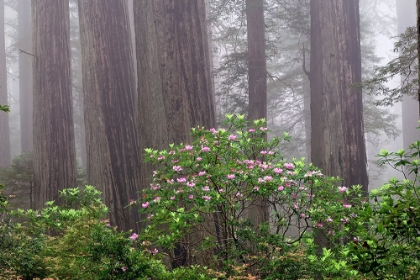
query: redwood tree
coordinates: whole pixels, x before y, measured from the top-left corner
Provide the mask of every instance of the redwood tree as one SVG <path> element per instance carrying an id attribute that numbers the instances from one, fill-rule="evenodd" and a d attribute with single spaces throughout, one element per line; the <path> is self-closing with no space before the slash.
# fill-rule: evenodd
<path id="1" fill-rule="evenodd" d="M 350 86 L 361 81 L 361 60 L 359 14 L 359 0 L 339 0 L 333 1 L 311 0 L 311 60 L 310 71 L 311 93 L 311 120 L 312 132 L 311 149 L 312 147 L 311 158 L 314 165 L 321 168 L 326 175 L 343 177 L 343 185 L 348 186 L 360 184 L 364 192 L 368 192 L 368 179 L 366 167 L 367 162 L 364 133 L 362 95 L 361 89 Z"/>
<path id="2" fill-rule="evenodd" d="M 135 121 L 135 112 L 134 95 L 136 91 L 134 75 L 129 21 L 126 0 L 105 1 L 101 0 L 78 0 L 82 56 L 85 127 L 86 131 L 88 183 L 97 187 L 102 191 L 106 204 L 110 209 L 110 222 L 123 230 L 136 229 L 139 217 L 136 209 L 126 208 L 132 199 L 136 201 L 139 182 L 139 160 L 137 132 Z"/>
<path id="3" fill-rule="evenodd" d="M 17 43 L 20 51 L 19 56 L 19 92 L 20 114 L 21 144 L 21 149 L 22 153 L 33 151 L 33 105 L 32 82 L 32 62 L 34 58 L 30 53 L 32 51 L 31 30 L 31 0 L 17 0 L 18 24 L 18 38 Z"/>
<path id="4" fill-rule="evenodd" d="M 46 201 L 59 199 L 59 189 L 75 187 L 76 179 L 75 147 L 71 91 L 69 29 L 69 3 L 65 0 L 58 1 L 32 0 L 33 49 L 32 53 L 35 57 L 33 63 L 34 80 L 33 84 L 34 98 L 34 123 L 33 127 L 34 141 L 34 157 L 35 183 L 34 190 L 35 206 L 40 209 Z"/>
<path id="5" fill-rule="evenodd" d="M 6 59 L 5 46 L 5 40 L 4 17 L 4 0 L 0 0 L 0 105 L 8 105 L 7 79 Z M 9 164 L 11 160 L 10 140 L 9 123 L 9 115 L 4 113 L 0 114 L 0 166 L 5 166 Z"/>
<path id="6" fill-rule="evenodd" d="M 138 69 L 138 122 L 141 152 L 146 148 L 166 149 L 170 143 L 189 143 L 191 128 L 199 125 L 209 128 L 215 127 L 215 116 L 213 96 L 213 88 L 210 67 L 210 60 L 206 19 L 206 9 L 204 0 L 135 0 L 134 5 L 137 61 Z M 151 167 L 143 163 L 141 187 L 147 187 L 152 173 Z M 198 262 L 204 263 L 203 259 L 212 255 L 195 255 L 191 245 L 188 254 L 191 258 L 196 258 Z M 202 232 L 215 232 L 215 224 L 210 222 L 202 225 L 208 228 Z M 185 261 L 185 257 L 178 255 L 187 253 L 182 247 L 175 257 Z M 185 242 L 187 247 L 195 242 L 190 240 Z M 191 236 L 192 240 L 204 236 Z"/>

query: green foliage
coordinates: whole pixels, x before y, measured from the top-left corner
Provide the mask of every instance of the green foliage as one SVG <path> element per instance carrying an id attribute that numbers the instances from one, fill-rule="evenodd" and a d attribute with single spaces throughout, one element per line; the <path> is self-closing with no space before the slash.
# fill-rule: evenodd
<path id="1" fill-rule="evenodd" d="M 0 105 L 0 111 L 7 112 L 5 113 L 10 112 L 9 106 L 7 105 Z"/>
<path id="2" fill-rule="evenodd" d="M 394 52 L 399 53 L 399 55 L 384 66 L 377 68 L 372 78 L 366 80 L 358 86 L 360 86 L 372 94 L 377 95 L 382 95 L 385 97 L 378 101 L 376 105 L 390 105 L 402 100 L 402 95 L 417 96 L 418 87 L 417 50 L 417 29 L 414 27 L 409 27 L 405 32 L 395 37 L 399 40 L 394 45 Z M 387 86 L 387 82 L 400 75 L 403 77 L 401 84 L 396 87 L 391 87 Z"/>
<path id="3" fill-rule="evenodd" d="M 200 254 L 214 254 L 214 259 L 210 258 L 208 265 L 213 268 L 223 267 L 228 276 L 235 276 L 235 271 L 231 268 L 245 266 L 244 273 L 255 273 L 259 276 L 268 277 L 276 266 L 279 279 L 291 279 L 279 275 L 298 275 L 313 273 L 316 269 L 303 260 L 301 262 L 294 260 L 306 250 L 314 232 L 319 231 L 327 235 L 333 244 L 345 236 L 353 225 L 354 210 L 352 206 L 360 196 L 360 187 L 339 187 L 340 179 L 325 176 L 312 165 L 306 166 L 303 159 L 287 161 L 283 158 L 278 146 L 282 141 L 290 139 L 286 134 L 282 139 L 264 140 L 267 131 L 264 120 L 257 120 L 250 128 L 243 116 L 227 115 L 226 130 L 221 130 L 198 128 L 193 129 L 193 140 L 192 144 L 171 145 L 169 150 L 161 151 L 146 149 L 146 157 L 159 168 L 154 173 L 152 186 L 145 190 L 141 204 L 142 209 L 147 215 L 149 224 L 142 237 L 153 244 L 162 247 L 164 252 L 171 258 L 180 258 L 171 250 L 181 244 L 191 259 L 198 258 Z M 250 205 L 260 204 L 263 200 L 270 208 L 269 219 L 254 225 L 245 213 L 251 211 Z"/>
<path id="4" fill-rule="evenodd" d="M 420 199 L 419 170 L 420 140 L 410 144 L 408 151 L 402 150 L 395 152 L 381 151 L 379 165 L 387 164 L 400 171 L 404 179 L 391 178 L 388 183 L 377 190 L 373 190 L 371 196 L 371 204 L 366 204 L 359 214 L 360 226 L 356 230 L 359 240 L 349 244 L 350 254 L 352 265 L 362 272 L 380 279 L 411 279 L 420 273 L 420 240 L 419 236 L 420 230 Z"/>

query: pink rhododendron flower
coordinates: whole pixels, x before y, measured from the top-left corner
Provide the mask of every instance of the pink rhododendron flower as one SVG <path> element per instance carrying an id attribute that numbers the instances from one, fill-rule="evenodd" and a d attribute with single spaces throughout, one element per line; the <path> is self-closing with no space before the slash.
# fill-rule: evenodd
<path id="1" fill-rule="evenodd" d="M 284 166 L 286 169 L 293 169 L 294 167 L 295 166 L 291 163 L 285 163 Z"/>
<path id="2" fill-rule="evenodd" d="M 189 187 L 194 187 L 195 185 L 195 183 L 193 182 L 188 182 L 185 184 Z"/>
<path id="3" fill-rule="evenodd" d="M 274 168 L 273 170 L 275 174 L 282 174 L 283 170 L 280 168 Z"/>
<path id="4" fill-rule="evenodd" d="M 158 249 L 156 248 L 154 249 L 150 252 L 154 255 L 156 255 L 158 253 Z"/>
<path id="5" fill-rule="evenodd" d="M 125 266 L 121 268 L 121 269 L 124 273 L 127 269 Z"/>
<path id="6" fill-rule="evenodd" d="M 342 193 L 347 191 L 347 187 L 343 186 L 341 187 L 339 187 L 339 192 L 341 192 Z"/>
<path id="7" fill-rule="evenodd" d="M 184 183 L 188 180 L 184 177 L 180 177 L 182 178 L 177 178 L 177 182 L 180 183 Z"/>
<path id="8" fill-rule="evenodd" d="M 228 140 L 232 140 L 231 141 L 236 139 L 236 136 L 234 135 L 229 135 Z"/>
<path id="9" fill-rule="evenodd" d="M 134 233 L 128 238 L 134 241 L 139 237 L 138 234 Z"/>
<path id="10" fill-rule="evenodd" d="M 270 155 L 274 155 L 274 152 L 273 151 L 269 151 L 268 154 Z"/>
<path id="11" fill-rule="evenodd" d="M 278 185 L 278 190 L 281 191 L 285 190 L 284 189 L 284 188 L 281 184 L 279 187 Z"/>
<path id="12" fill-rule="evenodd" d="M 251 133 L 256 131 L 254 130 L 256 129 L 252 129 L 252 128 L 247 131 Z"/>
<path id="13" fill-rule="evenodd" d="M 254 186 L 253 190 L 255 191 L 259 191 L 259 187 L 258 186 Z"/>
<path id="14" fill-rule="evenodd" d="M 299 204 L 297 202 L 295 205 L 294 203 L 294 208 L 297 209 L 299 208 Z"/>
<path id="15" fill-rule="evenodd" d="M 264 179 L 260 178 L 258 178 L 258 183 L 263 183 L 266 181 Z"/>
<path id="16" fill-rule="evenodd" d="M 173 170 L 177 172 L 179 172 L 183 170 L 181 166 L 173 166 Z"/>
<path id="17" fill-rule="evenodd" d="M 197 157 L 196 160 L 197 161 L 202 161 L 202 158 L 201 157 Z"/>
<path id="18" fill-rule="evenodd" d="M 217 130 L 215 128 L 210 128 L 212 129 L 208 130 L 214 134 L 217 134 Z"/>
<path id="19" fill-rule="evenodd" d="M 320 228 L 323 227 L 323 224 L 320 222 L 319 221 L 316 225 L 316 227 Z"/>
<path id="20" fill-rule="evenodd" d="M 185 148 L 185 150 L 192 150 L 193 148 L 194 147 L 190 145 L 186 145 Z"/>
<path id="21" fill-rule="evenodd" d="M 202 176 L 206 175 L 206 171 L 201 171 L 197 174 L 200 176 Z"/>
<path id="22" fill-rule="evenodd" d="M 239 192 L 237 192 L 236 195 L 236 197 L 240 198 L 244 196 Z"/>
<path id="23" fill-rule="evenodd" d="M 263 154 L 263 155 L 267 154 L 267 151 L 263 150 L 259 152 L 261 153 L 259 154 Z"/>
<path id="24" fill-rule="evenodd" d="M 201 189 L 204 191 L 210 191 L 210 190 L 209 186 L 205 186 Z"/>
<path id="25" fill-rule="evenodd" d="M 171 200 L 175 200 L 175 196 L 171 196 L 170 198 Z"/>
<path id="26" fill-rule="evenodd" d="M 305 213 L 301 213 L 300 216 L 302 218 L 306 218 L 306 217 Z"/>
<path id="27" fill-rule="evenodd" d="M 160 201 L 161 199 L 161 197 L 157 196 L 159 197 L 156 197 L 153 201 L 156 203 Z"/>
<path id="28" fill-rule="evenodd" d="M 206 201 L 208 201 L 212 198 L 209 196 L 202 196 L 202 198 Z"/>
<path id="29" fill-rule="evenodd" d="M 272 176 L 264 176 L 264 180 L 267 181 L 272 181 L 273 180 Z"/>
<path id="30" fill-rule="evenodd" d="M 235 174 L 228 174 L 227 177 L 229 179 L 234 179 L 235 178 Z"/>
<path id="31" fill-rule="evenodd" d="M 142 203 L 142 207 L 145 208 L 147 208 L 149 206 L 149 202 L 144 202 L 146 203 Z"/>
<path id="32" fill-rule="evenodd" d="M 190 199 L 194 199 L 194 195 L 191 194 L 187 197 Z"/>
<path id="33" fill-rule="evenodd" d="M 205 146 L 206 147 L 202 147 L 201 150 L 201 151 L 206 152 L 210 152 L 210 148 Z"/>
<path id="34" fill-rule="evenodd" d="M 260 127 L 259 129 L 262 131 L 267 131 L 267 128 L 265 127 Z"/>
<path id="35" fill-rule="evenodd" d="M 218 191 L 220 192 L 224 192 L 224 189 L 219 189 Z"/>
<path id="36" fill-rule="evenodd" d="M 344 204 L 343 207 L 347 209 L 351 208 L 353 206 L 350 204 Z"/>
<path id="37" fill-rule="evenodd" d="M 329 217 L 330 218 L 325 219 L 327 220 L 325 221 L 330 223 L 333 222 L 333 219 Z"/>
<path id="38" fill-rule="evenodd" d="M 165 156 L 163 155 L 159 156 L 158 157 L 158 161 L 165 159 Z"/>

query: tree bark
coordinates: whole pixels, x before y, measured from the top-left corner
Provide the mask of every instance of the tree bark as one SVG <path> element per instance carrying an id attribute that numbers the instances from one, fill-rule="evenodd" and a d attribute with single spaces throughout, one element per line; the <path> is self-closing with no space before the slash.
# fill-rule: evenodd
<path id="1" fill-rule="evenodd" d="M 32 81 L 32 62 L 34 57 L 28 54 L 32 51 L 31 18 L 31 0 L 23 0 L 17 2 L 18 16 L 18 48 L 22 50 L 19 54 L 19 91 L 21 138 L 21 152 L 23 153 L 33 151 L 33 104 Z"/>
<path id="2" fill-rule="evenodd" d="M 137 211 L 127 207 L 131 199 L 136 200 L 139 183 L 139 155 L 134 103 L 135 84 L 129 22 L 126 1 L 122 0 L 107 1 L 99 0 L 78 0 L 82 52 L 82 56 L 85 126 L 86 130 L 88 183 L 98 187 L 103 193 L 106 205 L 110 208 L 110 223 L 118 226 L 120 230 L 138 229 L 139 216 Z"/>
<path id="3" fill-rule="evenodd" d="M 36 208 L 41 208 L 47 201 L 58 200 L 59 196 L 58 190 L 75 187 L 76 181 L 75 147 L 71 89 L 71 74 L 69 20 L 69 2 L 64 0 L 60 1 L 32 0 L 33 48 L 32 52 L 35 56 L 33 64 L 34 81 L 33 85 L 34 97 L 34 122 L 33 126 L 34 140 L 34 158 L 35 184 L 34 195 Z"/>
<path id="4" fill-rule="evenodd" d="M 333 1 L 311 0 L 311 91 L 312 161 L 314 165 L 321 168 L 326 175 L 342 177 L 344 185 L 348 187 L 358 184 L 362 185 L 362 190 L 367 193 L 368 189 L 368 180 L 366 166 L 366 154 L 364 134 L 362 91 L 350 85 L 361 81 L 361 61 L 359 15 L 359 0 L 350 1 L 342 0 Z"/>
<path id="5" fill-rule="evenodd" d="M 418 70 L 417 68 L 418 74 L 418 79 L 420 84 L 420 0 L 416 0 L 417 19 L 416 21 L 417 25 L 418 42 L 417 43 L 418 61 Z M 418 92 L 418 96 L 419 116 L 419 120 L 420 118 L 420 87 L 419 85 Z"/>
<path id="6" fill-rule="evenodd" d="M 8 105 L 7 77 L 6 59 L 5 46 L 4 6 L 4 0 L 1 0 L 0 3 L 0 105 Z M 9 115 L 1 111 L 0 116 L 0 166 L 5 166 L 9 165 L 11 160 L 10 137 L 9 119 Z"/>
<path id="7" fill-rule="evenodd" d="M 139 0 L 134 2 L 136 42 L 138 73 L 138 121 L 140 145 L 142 152 L 145 148 L 166 149 L 170 143 L 188 143 L 191 139 L 190 134 L 191 128 L 199 125 L 208 128 L 215 127 L 215 115 L 213 95 L 213 86 L 211 77 L 205 4 L 204 0 Z M 150 181 L 152 166 L 142 163 L 142 188 L 146 187 Z M 206 256 L 194 253 L 194 249 L 190 249 L 187 262 L 194 257 L 200 263 Z M 206 226 L 214 228 L 214 224 L 207 223 Z M 191 239 L 203 238 L 195 236 Z"/>
<path id="8" fill-rule="evenodd" d="M 265 118 L 267 121 L 267 72 L 266 65 L 265 42 L 264 2 L 263 0 L 246 0 L 247 37 L 248 45 L 248 86 L 249 98 L 248 119 L 251 125 L 254 120 Z M 245 214 L 251 221 L 256 230 L 262 222 L 268 222 L 269 210 L 268 202 L 262 199 L 256 199 L 253 204 L 249 206 Z"/>

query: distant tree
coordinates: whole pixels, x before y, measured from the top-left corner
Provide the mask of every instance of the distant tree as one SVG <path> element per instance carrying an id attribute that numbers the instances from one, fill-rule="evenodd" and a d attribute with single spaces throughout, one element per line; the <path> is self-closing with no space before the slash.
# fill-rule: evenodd
<path id="1" fill-rule="evenodd" d="M 32 78 L 32 62 L 34 57 L 29 54 L 32 50 L 31 25 L 31 0 L 20 0 L 17 2 L 18 24 L 18 30 L 17 47 L 19 50 L 19 92 L 20 114 L 21 151 L 23 153 L 33 151 L 33 109 Z"/>
<path id="2" fill-rule="evenodd" d="M 36 209 L 44 206 L 45 202 L 52 200 L 59 200 L 59 190 L 76 186 L 76 177 L 75 146 L 71 92 L 69 16 L 69 5 L 68 0 L 56 1 L 32 0 L 32 16 L 33 52 L 34 57 L 33 66 L 34 118 L 33 132 L 34 136 L 34 202 Z"/>
<path id="3" fill-rule="evenodd" d="M 139 186 L 140 167 L 139 162 L 138 139 L 135 115 L 134 95 L 136 91 L 134 75 L 129 22 L 126 1 L 122 0 L 107 1 L 99 0 L 78 0 L 82 57 L 84 105 L 87 152 L 87 179 L 88 183 L 99 188 L 103 193 L 105 203 L 110 209 L 110 222 L 121 230 L 138 229 L 137 224 L 139 217 L 137 211 L 131 208 L 127 208 L 131 200 L 136 200 Z"/>
<path id="4" fill-rule="evenodd" d="M 362 93 L 361 89 L 351 87 L 352 83 L 361 82 L 361 57 L 359 15 L 359 1 L 349 1 L 341 0 L 333 1 L 311 0 L 311 64 L 310 71 L 311 93 L 311 122 L 312 134 L 311 143 L 312 153 L 311 158 L 314 165 L 322 169 L 325 174 L 333 176 L 339 176 L 343 178 L 343 185 L 348 186 L 360 184 L 366 193 L 368 189 L 367 165 L 364 131 Z"/>
<path id="5" fill-rule="evenodd" d="M 191 139 L 190 132 L 192 127 L 203 126 L 210 128 L 215 127 L 215 117 L 211 71 L 206 18 L 205 0 L 135 0 L 134 3 L 137 62 L 138 68 L 138 119 L 140 146 L 143 153 L 145 148 L 166 149 L 170 143 L 189 143 Z M 152 173 L 151 165 L 142 164 L 142 188 L 148 187 Z M 178 248 L 179 263 L 174 263 L 175 267 L 187 259 L 179 256 L 185 253 L 184 248 Z M 215 225 L 211 224 L 207 230 L 213 233 Z M 199 259 L 210 257 L 203 255 L 197 256 L 189 256 Z"/>
<path id="6" fill-rule="evenodd" d="M 4 12 L 4 0 L 1 0 L 0 3 L 0 105 L 8 105 L 7 76 L 6 61 L 5 42 L 5 28 L 4 21 L 5 23 Z M 5 166 L 9 164 L 11 160 L 10 138 L 9 119 L 9 115 L 2 113 L 0 116 L 0 166 Z"/>

